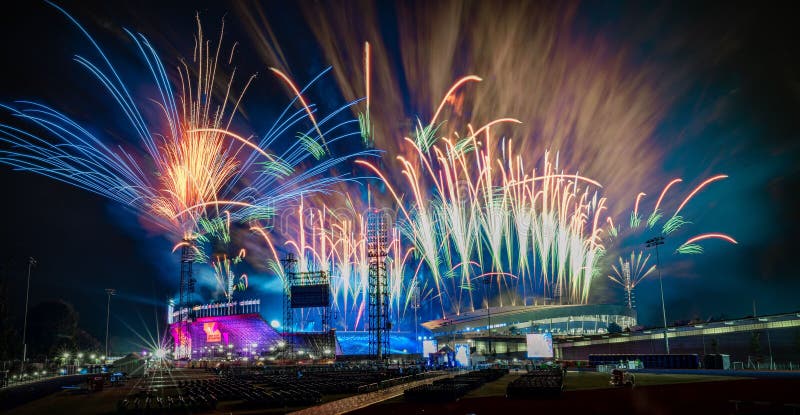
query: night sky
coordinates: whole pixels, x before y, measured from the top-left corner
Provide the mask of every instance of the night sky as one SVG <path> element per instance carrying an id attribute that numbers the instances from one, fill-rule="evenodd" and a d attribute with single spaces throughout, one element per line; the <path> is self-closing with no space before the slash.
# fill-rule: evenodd
<path id="1" fill-rule="evenodd" d="M 706 253 L 699 256 L 662 255 L 665 290 L 669 320 L 750 315 L 755 300 L 760 315 L 800 310 L 800 279 L 795 261 L 800 205 L 800 56 L 797 41 L 800 36 L 791 11 L 722 2 L 716 4 L 666 3 L 651 8 L 619 2 L 577 5 L 573 29 L 584 36 L 602 35 L 611 44 L 629 47 L 632 62 L 647 62 L 666 75 L 681 73 L 654 135 L 653 150 L 664 156 L 648 169 L 659 185 L 649 192 L 656 193 L 671 177 L 681 176 L 693 183 L 714 173 L 725 173 L 731 177 L 708 188 L 686 210 L 698 232 L 722 231 L 740 241 L 734 246 L 718 242 L 705 244 Z M 98 196 L 48 179 L 0 165 L 0 179 L 3 191 L 2 264 L 9 279 L 12 308 L 22 322 L 27 257 L 33 256 L 39 261 L 31 280 L 31 305 L 46 299 L 62 299 L 73 304 L 80 315 L 82 326 L 99 339 L 105 334 L 105 288 L 115 287 L 120 293 L 113 300 L 112 339 L 119 349 L 134 347 L 128 325 L 139 332 L 154 331 L 157 322 L 163 330 L 164 303 L 177 290 L 178 256 L 169 254 L 172 242 L 145 228 L 134 214 Z M 258 47 L 240 19 L 243 7 L 225 3 L 164 2 L 60 2 L 98 38 L 130 79 L 143 76 L 132 45 L 119 32 L 124 26 L 148 35 L 166 60 L 191 53 L 196 11 L 213 34 L 224 16 L 227 40 L 240 42 L 238 65 L 243 73 L 260 73 L 243 105 L 242 118 L 252 131 L 263 131 L 285 101 L 285 91 L 265 75 L 267 65 L 256 51 Z M 72 61 L 73 54 L 90 51 L 87 41 L 63 16 L 44 2 L 29 2 L 23 8 L 6 10 L 0 18 L 4 74 L 0 79 L 0 102 L 29 98 L 55 106 L 98 131 L 116 135 L 119 114 L 85 71 Z M 268 2 L 261 7 L 297 79 L 307 79 L 329 65 L 308 26 L 303 11 L 287 3 Z M 654 325 L 659 316 L 657 279 L 651 277 L 636 291 L 640 321 Z M 268 274 L 254 275 L 256 290 L 267 303 L 278 304 L 279 298 Z M 385 4 L 378 12 L 388 46 L 392 44 L 396 6 Z M 334 81 L 321 85 L 331 103 L 342 100 Z M 598 281 L 598 293 L 610 297 L 622 295 L 604 281 Z M 334 8 L 337 2 L 314 2 L 305 7 Z M 268 320 L 281 318 L 275 306 L 263 313 Z M 466 67 L 453 78 L 470 71 Z M 351 23 L 359 26 L 357 14 Z"/>

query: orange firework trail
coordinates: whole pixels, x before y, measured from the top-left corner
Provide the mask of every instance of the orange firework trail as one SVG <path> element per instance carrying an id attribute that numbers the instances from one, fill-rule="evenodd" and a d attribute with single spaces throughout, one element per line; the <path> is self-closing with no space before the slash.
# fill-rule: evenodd
<path id="1" fill-rule="evenodd" d="M 13 145 L 14 151 L 0 152 L 0 162 L 19 169 L 47 176 L 104 196 L 136 212 L 175 239 L 188 241 L 197 237 L 199 222 L 228 211 L 238 220 L 254 220 L 272 215 L 275 208 L 306 193 L 322 192 L 343 179 L 341 175 L 318 176 L 352 155 L 317 161 L 313 167 L 296 174 L 293 170 L 311 157 L 320 158 L 319 148 L 327 145 L 321 129 L 324 124 L 334 141 L 353 133 L 343 131 L 352 121 L 328 127 L 332 114 L 317 120 L 314 107 L 305 100 L 300 89 L 282 72 L 274 69 L 277 78 L 292 88 L 305 113 L 292 112 L 290 104 L 264 137 L 251 140 L 231 130 L 240 103 L 255 76 L 238 83 L 235 66 L 222 84 L 221 73 L 233 63 L 235 44 L 228 53 L 223 50 L 224 24 L 215 43 L 205 38 L 199 16 L 192 59 L 177 66 L 177 79 L 170 79 L 161 58 L 144 35 L 127 31 L 148 70 L 157 98 L 144 101 L 153 104 L 158 111 L 151 119 L 142 115 L 151 112 L 130 94 L 128 86 L 98 43 L 80 23 L 54 4 L 87 38 L 100 58 L 95 62 L 78 55 L 75 60 L 89 72 L 109 94 L 128 123 L 126 133 L 139 141 L 141 153 L 131 153 L 122 145 L 107 142 L 65 115 L 45 105 L 27 101 L 1 108 L 34 127 L 27 129 L 0 123 L 0 140 Z M 299 129 L 298 138 L 278 155 L 269 150 L 283 132 Z M 317 131 L 317 138 L 308 137 L 309 131 Z M 301 125 L 308 119 L 312 128 Z M 45 131 L 41 137 L 33 131 Z M 346 110 L 346 105 L 333 113 Z"/>
<path id="2" fill-rule="evenodd" d="M 501 117 L 475 129 L 468 123 L 465 135 L 439 129 L 438 117 L 457 101 L 450 99 L 469 83 L 482 80 L 475 75 L 459 78 L 444 94 L 430 122 L 419 121 L 413 135 L 402 139 L 407 151 L 396 156 L 400 180 L 396 172 L 367 160 L 356 160 L 381 180 L 400 214 L 393 236 L 396 241 L 405 240 L 411 248 L 395 253 L 394 279 L 405 276 L 414 288 L 394 283 L 391 298 L 411 300 L 416 290 L 423 290 L 428 299 L 435 300 L 443 317 L 488 305 L 490 299 L 476 291 L 475 281 L 486 278 L 495 286 L 500 305 L 536 304 L 538 295 L 564 303 L 586 303 L 589 299 L 593 279 L 600 271 L 608 242 L 615 240 L 619 232 L 608 212 L 608 200 L 599 193 L 604 188 L 598 181 L 577 173 L 567 173 L 560 167 L 559 154 L 545 153 L 540 168 L 526 167 L 527 153 L 516 153 L 513 139 L 495 137 L 494 131 L 508 125 L 522 125 L 518 119 Z M 312 208 L 301 207 L 297 214 L 312 219 L 317 225 L 302 223 L 286 243 L 301 259 L 301 267 L 322 266 L 332 270 L 332 255 L 351 267 L 338 267 L 341 279 L 337 291 L 337 306 L 345 315 L 345 328 L 356 327 L 362 319 L 367 268 L 365 258 L 335 252 L 343 246 L 364 246 L 363 218 L 353 221 L 360 226 L 337 224 L 326 206 L 312 214 Z M 669 188 L 681 180 L 676 178 L 665 187 L 647 223 L 652 228 L 661 218 L 660 206 Z M 643 191 L 635 197 L 630 228 L 639 228 L 642 222 L 640 206 L 645 198 Z M 649 256 L 635 260 L 636 283 L 654 271 L 648 264 Z M 676 215 L 664 224 L 664 233 L 670 233 L 686 223 Z M 346 237 L 336 233 L 337 229 L 360 229 Z M 365 46 L 365 65 L 373 58 L 368 42 Z M 367 136 L 372 139 L 371 124 L 362 122 L 362 136 L 368 124 Z M 688 196 L 689 200 L 715 177 L 703 183 Z M 418 264 L 406 264 L 412 251 Z M 405 308 L 399 307 L 395 311 L 399 316 Z M 373 105 L 368 110 L 367 115 L 378 108 Z M 374 75 L 366 68 L 367 79 Z M 307 234 L 316 242 L 309 244 Z M 336 234 L 335 238 L 321 236 Z"/>
<path id="3" fill-rule="evenodd" d="M 352 209 L 331 210 L 324 203 L 318 208 L 310 206 L 303 201 L 294 211 L 295 222 L 287 230 L 274 236 L 284 241 L 284 246 L 298 258 L 298 272 L 325 271 L 332 276 L 332 289 L 333 307 L 339 316 L 339 324 L 345 329 L 363 329 L 368 321 L 363 313 L 366 309 L 369 267 L 366 245 L 366 221 L 364 215 Z M 405 275 L 412 248 L 404 248 L 399 230 L 393 229 L 389 239 L 388 273 L 390 310 L 394 320 L 402 320 L 411 304 L 411 295 L 415 289 L 413 282 L 409 286 L 405 281 Z M 267 260 L 269 268 L 282 270 L 273 238 L 259 228 L 253 228 L 262 236 L 272 252 L 272 258 Z"/>
<path id="4" fill-rule="evenodd" d="M 346 100 L 364 96 L 363 81 L 368 70 L 370 79 L 370 118 L 374 123 L 374 145 L 390 154 L 412 157 L 411 151 L 402 140 L 403 120 L 414 120 L 418 112 L 433 114 L 430 120 L 446 137 L 473 120 L 492 120 L 500 113 L 522 120 L 525 124 L 493 131 L 499 136 L 511 134 L 520 138 L 512 143 L 512 150 L 530 160 L 542 160 L 547 149 L 561 149 L 561 166 L 579 166 L 584 173 L 605 183 L 607 196 L 619 198 L 630 189 L 642 189 L 655 175 L 648 166 L 658 165 L 662 154 L 654 150 L 653 134 L 668 110 L 677 89 L 675 72 L 661 73 L 658 68 L 632 60 L 636 52 L 619 43 L 610 43 L 593 33 L 584 35 L 575 29 L 576 5 L 564 4 L 441 1 L 400 3 L 390 10 L 397 15 L 397 42 L 400 55 L 396 62 L 389 54 L 378 53 L 389 48 L 377 3 L 355 2 L 322 8 L 309 3 L 303 12 L 328 61 L 334 63 L 336 79 Z M 482 79 L 480 89 L 459 84 L 450 95 L 446 93 L 453 84 L 453 74 L 474 73 Z M 271 36 L 265 26 L 253 24 L 249 27 L 252 37 L 262 43 Z M 276 48 L 272 46 L 262 50 L 268 65 L 283 61 Z M 238 4 L 240 15 L 259 14 L 258 5 Z M 371 65 L 365 66 L 362 61 L 364 40 L 369 40 Z M 617 216 L 624 209 L 615 205 L 610 213 Z M 441 107 L 442 95 L 454 105 Z M 441 119 L 447 119 L 447 124 L 439 125 Z"/>
<path id="5" fill-rule="evenodd" d="M 491 277 L 497 284 L 501 302 L 526 304 L 537 290 L 550 294 L 559 293 L 565 302 L 587 302 L 593 272 L 604 248 L 600 238 L 600 216 L 605 207 L 605 199 L 597 195 L 598 182 L 577 174 L 566 174 L 559 170 L 558 161 L 552 164 L 546 154 L 542 171 L 526 168 L 523 156 L 515 154 L 510 140 L 493 140 L 492 128 L 504 123 L 520 124 L 519 120 L 502 117 L 475 130 L 468 126 L 468 133 L 462 137 L 456 135 L 438 137 L 433 118 L 431 122 L 418 127 L 415 139 L 404 138 L 414 157 L 398 155 L 404 187 L 410 189 L 409 196 L 401 195 L 387 174 L 374 164 L 363 160 L 356 161 L 365 166 L 382 180 L 403 214 L 400 229 L 413 246 L 416 253 L 427 266 L 435 295 L 440 301 L 442 315 L 475 309 L 474 279 Z M 469 81 L 479 81 L 480 77 L 468 76 L 460 79 L 449 88 L 437 109 L 435 117 L 441 114 L 451 95 Z M 453 275 L 457 268 L 461 275 Z"/>
<path id="6" fill-rule="evenodd" d="M 663 190 L 651 214 L 641 217 L 648 199 L 640 192 L 630 206 L 608 202 L 650 183 L 661 156 L 651 139 L 671 102 L 675 84 L 649 66 L 633 64 L 628 50 L 574 34 L 575 7 L 558 5 L 473 3 L 447 1 L 398 8 L 399 65 L 380 51 L 387 49 L 375 3 L 345 3 L 333 8 L 308 7 L 304 13 L 328 60 L 335 63 L 335 72 L 342 94 L 350 100 L 366 95 L 366 112 L 358 114 L 364 141 L 393 157 L 380 163 L 366 160 L 356 161 L 385 185 L 385 195 L 373 195 L 376 206 L 396 206 L 400 234 L 412 249 L 415 262 L 407 271 L 413 282 L 421 275 L 441 317 L 485 306 L 490 300 L 474 288 L 474 276 L 483 275 L 496 285 L 494 304 L 536 304 L 538 294 L 553 302 L 578 303 L 589 301 L 593 277 L 605 274 L 603 257 L 619 248 L 622 233 L 617 215 L 630 213 L 630 230 L 653 229 L 657 223 L 667 235 L 688 223 L 677 213 L 661 222 L 666 192 L 681 179 L 672 180 Z M 266 47 L 261 51 L 270 65 L 285 62 L 279 49 L 265 40 L 273 37 L 252 21 L 250 31 Z M 405 109 L 421 109 L 432 117 L 424 122 Z M 240 14 L 252 13 L 251 6 L 238 5 Z M 348 25 L 356 14 L 362 25 Z M 452 78 L 465 70 L 476 75 Z"/>

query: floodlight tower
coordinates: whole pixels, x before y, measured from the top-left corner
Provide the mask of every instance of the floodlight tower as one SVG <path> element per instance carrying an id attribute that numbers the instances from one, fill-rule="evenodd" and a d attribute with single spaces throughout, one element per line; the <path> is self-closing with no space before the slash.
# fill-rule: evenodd
<path id="1" fill-rule="evenodd" d="M 484 296 L 486 299 L 487 303 L 488 337 L 488 352 L 490 356 L 492 353 L 492 330 L 490 300 L 490 292 L 492 280 L 491 275 L 484 275 L 478 278 L 483 279 L 484 287 Z"/>
<path id="2" fill-rule="evenodd" d="M 105 291 L 108 297 L 107 304 L 107 323 L 106 327 L 105 346 L 105 355 L 106 359 L 109 355 L 108 340 L 109 342 L 109 333 L 110 311 L 110 302 L 112 296 L 116 295 L 116 290 L 112 288 L 106 288 Z"/>
<path id="3" fill-rule="evenodd" d="M 30 257 L 28 259 L 27 286 L 26 291 L 25 309 L 23 332 L 23 357 L 21 365 L 21 373 L 24 374 L 25 363 L 27 356 L 27 345 L 26 341 L 27 323 L 28 308 L 29 298 L 30 284 L 31 268 L 37 265 L 36 258 Z"/>
<path id="4" fill-rule="evenodd" d="M 664 297 L 659 254 L 658 246 L 664 244 L 664 236 L 657 236 L 646 241 L 646 247 L 649 248 L 654 247 L 656 251 L 657 259 L 657 268 L 658 272 L 662 307 L 662 312 L 664 331 L 664 337 L 666 352 L 669 356 L 670 352 L 668 334 L 667 321 L 666 317 Z"/>
<path id="5" fill-rule="evenodd" d="M 413 296 L 412 303 L 412 307 L 414 310 L 414 331 L 415 329 L 414 338 L 417 339 L 418 337 L 418 311 L 421 307 L 420 288 L 417 281 L 414 286 Z"/>

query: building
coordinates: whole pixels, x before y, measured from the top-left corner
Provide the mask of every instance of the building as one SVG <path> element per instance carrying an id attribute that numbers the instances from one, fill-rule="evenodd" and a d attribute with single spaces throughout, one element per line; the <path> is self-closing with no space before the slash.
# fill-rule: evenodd
<path id="1" fill-rule="evenodd" d="M 444 344 L 469 343 L 473 352 L 482 355 L 493 355 L 499 358 L 526 358 L 525 333 L 550 332 L 553 336 L 555 358 L 563 360 L 587 360 L 590 354 L 665 354 L 664 328 L 637 329 L 635 315 L 622 305 L 570 305 L 568 306 L 508 307 L 485 309 L 447 319 L 432 320 L 422 325 L 430 330 L 440 346 Z M 780 367 L 800 366 L 800 312 L 771 315 L 667 327 L 671 354 L 705 354 L 720 353 L 730 355 L 731 362 L 742 367 L 764 367 L 774 361 Z M 618 325 L 619 332 L 609 333 L 611 323 Z"/>
<path id="2" fill-rule="evenodd" d="M 473 345 L 477 353 L 485 354 L 491 351 L 497 354 L 525 352 L 525 333 L 550 332 L 555 336 L 606 334 L 612 323 L 624 329 L 636 326 L 636 317 L 635 312 L 622 305 L 604 304 L 595 305 L 560 305 L 492 307 L 488 309 L 482 309 L 443 319 L 432 320 L 421 324 L 430 330 L 440 345 L 449 344 L 451 348 L 457 342 L 466 340 Z"/>

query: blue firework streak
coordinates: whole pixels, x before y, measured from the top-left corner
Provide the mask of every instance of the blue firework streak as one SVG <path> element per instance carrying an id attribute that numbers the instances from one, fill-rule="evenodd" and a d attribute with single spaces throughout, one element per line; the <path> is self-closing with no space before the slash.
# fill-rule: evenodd
<path id="1" fill-rule="evenodd" d="M 230 64 L 234 53 L 221 53 L 222 29 L 216 46 L 204 39 L 199 21 L 192 68 L 183 61 L 178 67 L 178 76 L 170 78 L 157 51 L 144 35 L 126 30 L 148 72 L 156 97 L 142 102 L 136 101 L 112 60 L 91 34 L 62 7 L 48 3 L 66 16 L 85 37 L 99 56 L 96 60 L 76 55 L 74 60 L 91 74 L 124 115 L 128 134 L 123 146 L 98 135 L 57 109 L 38 102 L 24 101 L 0 105 L 21 122 L 0 124 L 0 140 L 10 145 L 9 149 L 0 151 L 0 162 L 19 170 L 33 172 L 98 194 L 131 209 L 167 232 L 170 237 L 181 239 L 190 238 L 198 229 L 198 220 L 228 212 L 237 220 L 264 218 L 285 203 L 301 195 L 329 191 L 332 185 L 352 179 L 344 175 L 318 175 L 352 157 L 374 154 L 368 151 L 332 157 L 327 150 L 329 144 L 360 134 L 357 119 L 335 123 L 340 114 L 356 102 L 351 102 L 321 117 L 313 104 L 306 104 L 303 94 L 331 69 L 327 68 L 300 89 L 265 134 L 255 139 L 240 136 L 229 130 L 240 102 L 253 77 L 244 79 L 241 96 L 230 96 L 236 72 L 232 70 L 222 100 L 212 99 L 218 65 Z M 159 115 L 154 122 L 143 116 L 149 106 L 155 106 Z M 279 151 L 272 150 L 288 137 L 292 140 Z"/>

